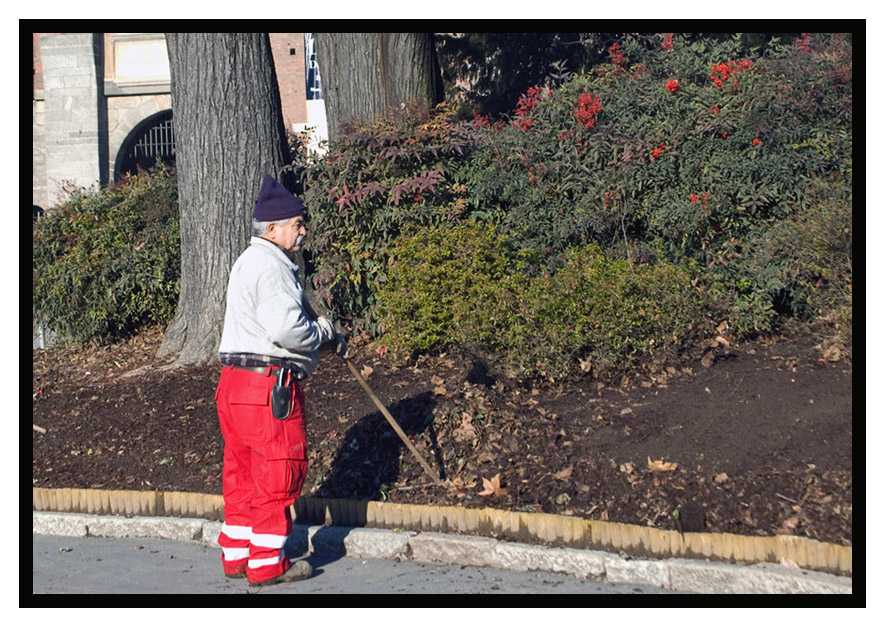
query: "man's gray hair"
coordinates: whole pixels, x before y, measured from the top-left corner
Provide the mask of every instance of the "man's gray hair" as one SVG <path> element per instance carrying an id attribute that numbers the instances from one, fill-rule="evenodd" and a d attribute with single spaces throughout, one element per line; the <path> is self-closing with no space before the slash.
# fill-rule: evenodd
<path id="1" fill-rule="evenodd" d="M 252 220 L 252 236 L 260 236 L 266 234 L 268 229 L 268 225 L 272 223 L 282 226 L 286 225 L 292 218 L 287 218 L 282 220 L 270 221 L 260 221 Z"/>

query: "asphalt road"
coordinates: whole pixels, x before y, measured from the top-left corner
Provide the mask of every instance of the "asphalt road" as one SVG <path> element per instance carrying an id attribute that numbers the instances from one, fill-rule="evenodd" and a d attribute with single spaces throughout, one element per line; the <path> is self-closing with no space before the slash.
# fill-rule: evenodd
<path id="1" fill-rule="evenodd" d="M 649 594 L 674 593 L 651 585 L 614 584 L 578 578 L 572 575 L 537 572 L 518 572 L 488 568 L 341 557 L 310 556 L 308 560 L 315 574 L 308 580 L 263 587 L 250 587 L 245 580 L 233 580 L 223 577 L 219 551 L 202 543 L 143 538 L 106 538 L 45 535 L 33 534 L 33 594 L 40 594 Z"/>

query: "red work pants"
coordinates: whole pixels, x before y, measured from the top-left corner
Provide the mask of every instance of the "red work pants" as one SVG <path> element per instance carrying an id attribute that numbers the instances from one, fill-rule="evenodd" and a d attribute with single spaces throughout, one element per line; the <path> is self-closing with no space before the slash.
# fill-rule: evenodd
<path id="1" fill-rule="evenodd" d="M 222 370 L 216 395 L 220 427 L 225 442 L 223 476 L 224 522 L 218 541 L 222 549 L 222 563 L 225 574 L 236 576 L 245 573 L 250 582 L 266 581 L 280 575 L 291 566 L 282 548 L 293 526 L 289 508 L 300 495 L 307 469 L 303 393 L 298 383 L 293 383 L 291 410 L 288 419 L 278 420 L 271 414 L 270 393 L 275 381 L 276 369 L 268 368 L 268 374 L 261 374 L 228 366 Z"/>

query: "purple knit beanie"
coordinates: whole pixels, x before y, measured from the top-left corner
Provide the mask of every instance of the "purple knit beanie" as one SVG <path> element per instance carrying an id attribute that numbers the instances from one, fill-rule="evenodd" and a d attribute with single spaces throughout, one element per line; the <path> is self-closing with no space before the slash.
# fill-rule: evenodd
<path id="1" fill-rule="evenodd" d="M 266 222 L 286 219 L 303 214 L 306 208 L 300 199 L 289 192 L 270 175 L 264 175 L 259 195 L 254 208 L 253 217 L 255 221 Z"/>

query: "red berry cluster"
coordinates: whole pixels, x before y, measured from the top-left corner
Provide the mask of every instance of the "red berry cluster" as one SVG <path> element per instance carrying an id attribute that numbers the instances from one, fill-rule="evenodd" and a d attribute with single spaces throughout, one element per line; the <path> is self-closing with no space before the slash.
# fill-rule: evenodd
<path id="1" fill-rule="evenodd" d="M 583 93 L 578 100 L 578 108 L 575 112 L 579 122 L 581 124 L 587 128 L 592 128 L 595 124 L 597 117 L 602 111 L 598 95 L 594 96 L 588 93 Z"/>
<path id="2" fill-rule="evenodd" d="M 519 97 L 518 106 L 516 112 L 516 116 L 517 120 L 514 122 L 517 127 L 523 130 L 527 130 L 533 126 L 533 119 L 529 117 L 536 107 L 540 91 L 540 87 L 531 87 L 524 96 Z"/>
<path id="3" fill-rule="evenodd" d="M 733 60 L 726 63 L 713 64 L 710 77 L 717 89 L 721 89 L 723 84 L 731 78 L 733 78 L 733 86 L 737 88 L 738 82 L 736 75 L 751 67 L 752 61 L 744 59 L 737 62 Z"/>
<path id="4" fill-rule="evenodd" d="M 611 190 L 610 192 L 603 194 L 603 199 L 605 209 L 609 208 L 611 201 L 613 201 L 615 197 L 615 190 Z"/>
<path id="5" fill-rule="evenodd" d="M 701 203 L 701 208 L 704 213 L 708 212 L 707 203 L 709 197 L 709 193 L 704 193 L 700 198 L 695 194 L 690 194 L 690 200 L 692 204 L 696 204 L 699 200 Z"/>
<path id="6" fill-rule="evenodd" d="M 667 147 L 664 143 L 660 142 L 656 148 L 652 149 L 651 154 L 651 159 L 654 160 L 661 156 L 663 152 Z"/>

